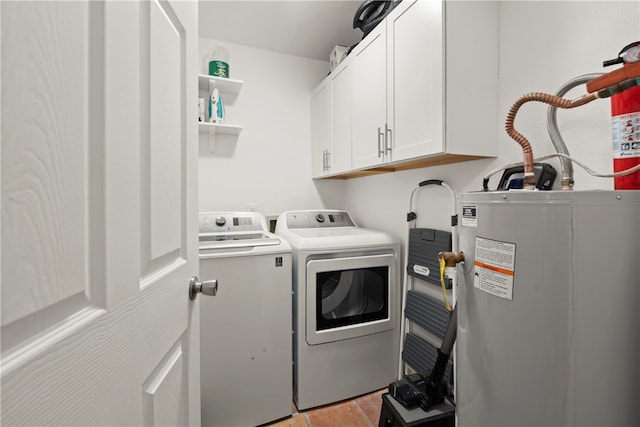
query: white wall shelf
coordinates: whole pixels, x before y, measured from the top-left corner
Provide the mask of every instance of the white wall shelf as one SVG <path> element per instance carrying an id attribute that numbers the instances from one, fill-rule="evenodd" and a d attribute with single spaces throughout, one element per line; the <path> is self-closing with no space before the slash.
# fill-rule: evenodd
<path id="1" fill-rule="evenodd" d="M 204 122 L 199 122 L 199 132 L 208 132 L 214 134 L 238 135 L 242 132 L 243 126 L 238 125 L 224 124 L 220 124 Z"/>
<path id="2" fill-rule="evenodd" d="M 198 74 L 198 85 L 200 96 L 206 99 L 213 89 L 217 88 L 222 95 L 230 95 L 229 99 L 238 95 L 244 83 L 240 80 L 231 79 L 201 74 Z M 242 126 L 224 123 L 220 124 L 205 122 L 198 122 L 198 128 L 200 133 L 209 133 L 209 152 L 216 152 L 216 135 L 220 134 L 227 135 L 238 136 L 241 132 L 243 128 Z"/>
<path id="3" fill-rule="evenodd" d="M 243 127 L 238 125 L 210 123 L 206 122 L 205 123 L 199 122 L 199 132 L 204 133 L 209 132 L 209 151 L 212 153 L 216 151 L 216 135 L 228 135 L 237 136 L 242 132 Z"/>
<path id="4" fill-rule="evenodd" d="M 243 84 L 242 80 L 238 80 L 213 76 L 200 74 L 198 77 L 198 82 L 199 88 L 204 89 L 209 88 L 211 91 L 213 87 L 217 87 L 219 91 L 227 94 L 238 95 Z"/>

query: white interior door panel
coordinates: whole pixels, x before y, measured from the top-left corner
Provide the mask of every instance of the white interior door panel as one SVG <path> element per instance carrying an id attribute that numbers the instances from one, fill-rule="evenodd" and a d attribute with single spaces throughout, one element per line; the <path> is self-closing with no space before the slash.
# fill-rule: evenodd
<path id="1" fill-rule="evenodd" d="M 188 279 L 197 273 L 197 133 L 196 114 L 197 2 L 117 2 L 73 2 L 2 2 L 0 12 L 2 35 L 1 116 L 2 130 L 1 179 L 2 375 L 2 422 L 8 425 L 194 425 L 200 424 L 198 305 L 188 299 Z"/>

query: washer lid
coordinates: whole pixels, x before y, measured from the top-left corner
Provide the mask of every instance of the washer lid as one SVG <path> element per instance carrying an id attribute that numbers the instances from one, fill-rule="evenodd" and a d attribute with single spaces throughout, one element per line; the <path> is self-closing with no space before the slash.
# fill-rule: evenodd
<path id="1" fill-rule="evenodd" d="M 215 249 L 237 248 L 263 246 L 278 245 L 281 243 L 281 239 L 271 233 L 253 232 L 236 232 L 231 234 L 217 233 L 201 233 L 199 237 L 199 248 L 200 252 Z"/>

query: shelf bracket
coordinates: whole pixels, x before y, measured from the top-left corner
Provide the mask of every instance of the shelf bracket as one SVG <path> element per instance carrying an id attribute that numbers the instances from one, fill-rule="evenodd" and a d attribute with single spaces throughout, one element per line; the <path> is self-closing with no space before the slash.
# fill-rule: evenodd
<path id="1" fill-rule="evenodd" d="M 209 132 L 209 152 L 214 153 L 216 152 L 216 132 L 215 128 L 212 127 Z"/>

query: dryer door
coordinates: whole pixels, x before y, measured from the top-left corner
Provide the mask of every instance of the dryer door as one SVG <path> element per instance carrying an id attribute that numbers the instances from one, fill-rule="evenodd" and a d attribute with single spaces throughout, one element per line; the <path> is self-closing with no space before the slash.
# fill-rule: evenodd
<path id="1" fill-rule="evenodd" d="M 313 345 L 348 339 L 390 330 L 395 326 L 396 288 L 396 258 L 394 254 L 377 255 L 311 260 L 307 262 L 306 313 L 306 340 L 308 344 Z"/>

